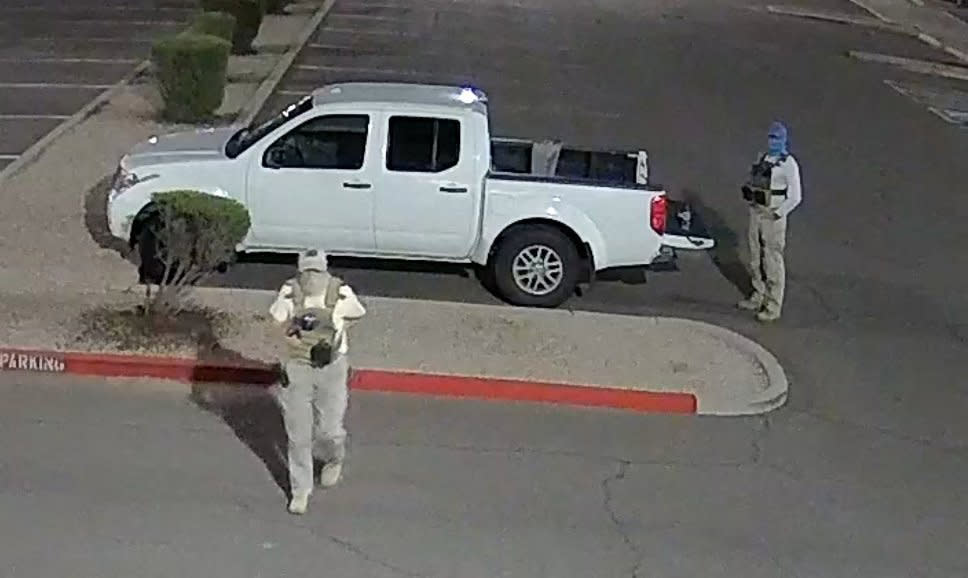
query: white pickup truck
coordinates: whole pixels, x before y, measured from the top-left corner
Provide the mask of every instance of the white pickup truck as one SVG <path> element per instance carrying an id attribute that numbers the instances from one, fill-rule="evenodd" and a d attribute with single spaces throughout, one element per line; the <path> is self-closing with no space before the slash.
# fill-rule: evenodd
<path id="1" fill-rule="evenodd" d="M 690 221 L 688 207 L 668 200 L 663 189 L 649 185 L 645 152 L 597 152 L 540 145 L 525 140 L 491 139 L 486 94 L 472 88 L 396 83 L 347 83 L 323 86 L 258 127 L 210 128 L 151 137 L 122 158 L 109 195 L 107 211 L 111 233 L 140 248 L 143 260 L 152 258 L 144 223 L 154 192 L 189 188 L 238 200 L 250 210 L 251 229 L 238 252 L 290 253 L 316 246 L 338 256 L 454 262 L 480 265 L 504 299 L 517 305 L 556 307 L 572 296 L 578 283 L 590 281 L 603 269 L 649 265 L 674 258 L 675 249 L 710 249 L 715 243 L 695 217 Z M 534 155 L 546 149 L 552 154 Z"/>

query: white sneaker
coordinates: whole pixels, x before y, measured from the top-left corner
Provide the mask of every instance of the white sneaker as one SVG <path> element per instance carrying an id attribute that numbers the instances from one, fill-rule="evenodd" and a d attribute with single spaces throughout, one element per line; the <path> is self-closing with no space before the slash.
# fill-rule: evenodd
<path id="1" fill-rule="evenodd" d="M 288 510 L 291 514 L 298 515 L 302 515 L 306 513 L 308 508 L 308 504 L 309 494 L 307 493 L 296 496 L 293 496 L 289 503 Z"/>
<path id="2" fill-rule="evenodd" d="M 759 322 L 772 322 L 777 321 L 780 317 L 779 313 L 769 311 L 765 309 L 757 313 L 756 318 Z"/>
<path id="3" fill-rule="evenodd" d="M 323 487 L 331 487 L 336 485 L 340 481 L 342 470 L 342 462 L 329 462 L 323 466 L 320 476 L 319 485 Z"/>

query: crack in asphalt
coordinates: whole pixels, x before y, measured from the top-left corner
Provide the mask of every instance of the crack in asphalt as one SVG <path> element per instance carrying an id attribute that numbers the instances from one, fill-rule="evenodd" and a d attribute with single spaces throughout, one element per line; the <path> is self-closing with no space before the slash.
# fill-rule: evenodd
<path id="1" fill-rule="evenodd" d="M 597 461 L 613 463 L 626 463 L 630 465 L 659 466 L 734 468 L 742 467 L 750 464 L 750 460 L 711 461 L 660 459 L 637 460 L 604 454 L 590 454 L 561 450 L 552 450 L 528 447 L 504 448 L 466 445 L 433 444 L 392 442 L 359 442 L 359 447 L 406 448 L 414 448 L 433 449 L 480 454 L 534 455 L 564 457 L 592 461 Z"/>
<path id="2" fill-rule="evenodd" d="M 752 440 L 752 450 L 750 463 L 757 466 L 761 465 L 761 461 L 763 456 L 763 449 L 762 445 L 770 431 L 770 418 L 767 414 L 759 418 L 760 424 Z"/>
<path id="3" fill-rule="evenodd" d="M 375 564 L 395 574 L 412 578 L 425 578 L 424 575 L 407 570 L 376 557 L 368 553 L 361 547 L 347 540 L 332 535 L 328 535 L 324 537 L 330 542 L 365 561 Z"/>
<path id="4" fill-rule="evenodd" d="M 828 424 L 867 432 L 898 441 L 908 443 L 933 450 L 958 455 L 968 454 L 968 446 L 945 444 L 929 438 L 909 436 L 885 427 L 857 422 L 843 418 L 824 414 L 817 411 L 799 410 L 791 410 L 792 412 L 807 416 Z"/>
<path id="5" fill-rule="evenodd" d="M 630 570 L 632 578 L 638 578 L 642 563 L 642 555 L 638 547 L 631 538 L 628 530 L 613 506 L 613 496 L 611 484 L 624 479 L 631 463 L 624 460 L 619 460 L 616 470 L 602 480 L 603 509 L 621 537 L 623 542 L 634 558 L 634 564 Z"/>

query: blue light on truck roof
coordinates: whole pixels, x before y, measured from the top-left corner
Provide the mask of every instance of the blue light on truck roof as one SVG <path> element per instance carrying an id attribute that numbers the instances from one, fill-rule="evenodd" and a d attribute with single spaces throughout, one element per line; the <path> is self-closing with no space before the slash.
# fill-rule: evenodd
<path id="1" fill-rule="evenodd" d="M 461 91 L 457 97 L 459 101 L 465 104 L 471 104 L 478 101 L 479 97 L 476 91 L 472 88 L 468 87 L 463 87 Z"/>

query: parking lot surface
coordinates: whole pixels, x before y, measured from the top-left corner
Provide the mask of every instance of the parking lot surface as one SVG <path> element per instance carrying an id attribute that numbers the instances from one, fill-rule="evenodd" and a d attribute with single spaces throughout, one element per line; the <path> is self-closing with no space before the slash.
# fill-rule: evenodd
<path id="1" fill-rule="evenodd" d="M 910 37 L 864 28 L 772 15 L 755 4 L 734 0 L 639 3 L 635 2 L 422 2 L 337 0 L 333 10 L 285 79 L 268 110 L 276 110 L 317 86 L 343 80 L 399 80 L 473 83 L 489 92 L 494 134 L 532 138 L 557 137 L 576 145 L 649 150 L 652 175 L 673 194 L 692 197 L 720 244 L 711 255 L 681 254 L 681 272 L 650 275 L 646 284 L 603 282 L 565 306 L 577 309 L 648 315 L 678 315 L 721 324 L 755 339 L 776 354 L 792 379 L 789 406 L 765 420 L 787 423 L 806 413 L 820 433 L 827 423 L 845 423 L 895 439 L 920 440 L 962 453 L 968 448 L 967 397 L 955 376 L 968 371 L 968 298 L 957 287 L 967 285 L 968 205 L 960 191 L 968 180 L 968 131 L 896 87 L 966 91 L 965 84 L 849 57 L 851 50 L 928 60 L 951 60 L 948 56 Z M 763 327 L 733 308 L 750 285 L 744 265 L 747 214 L 737 189 L 751 159 L 763 148 L 766 128 L 774 118 L 787 122 L 804 177 L 804 202 L 791 217 L 787 245 L 787 302 L 780 323 Z M 495 299 L 462 267 L 339 261 L 338 269 L 362 294 L 495 303 Z M 242 263 L 216 283 L 274 290 L 294 270 L 290 261 Z M 830 10 L 854 10 L 846 0 L 810 0 L 802 5 Z"/>
<path id="2" fill-rule="evenodd" d="M 347 421 L 350 437 L 344 481 L 334 489 L 316 491 L 306 516 L 294 517 L 285 511 L 284 433 L 278 410 L 264 393 L 236 388 L 196 388 L 193 396 L 180 384 L 104 382 L 66 377 L 0 374 L 0 435 L 9 440 L 30 441 L 0 446 L 0 567 L 5 578 L 203 576 L 210 578 L 317 576 L 357 578 L 551 577 L 558 578 L 855 578 L 860 576 L 954 578 L 968 574 L 963 552 L 966 505 L 962 490 L 968 479 L 965 457 L 835 423 L 822 431 L 810 416 L 758 428 L 742 420 L 663 416 L 523 404 L 499 404 L 358 393 L 352 397 Z"/>
<path id="3" fill-rule="evenodd" d="M 110 0 L 103 2 L 80 0 L 74 2 L 6 0 L 0 4 L 0 169 L 14 161 L 33 144 L 126 75 L 150 54 L 151 43 L 158 37 L 178 30 L 184 26 L 197 4 L 191 0 L 134 1 Z"/>

